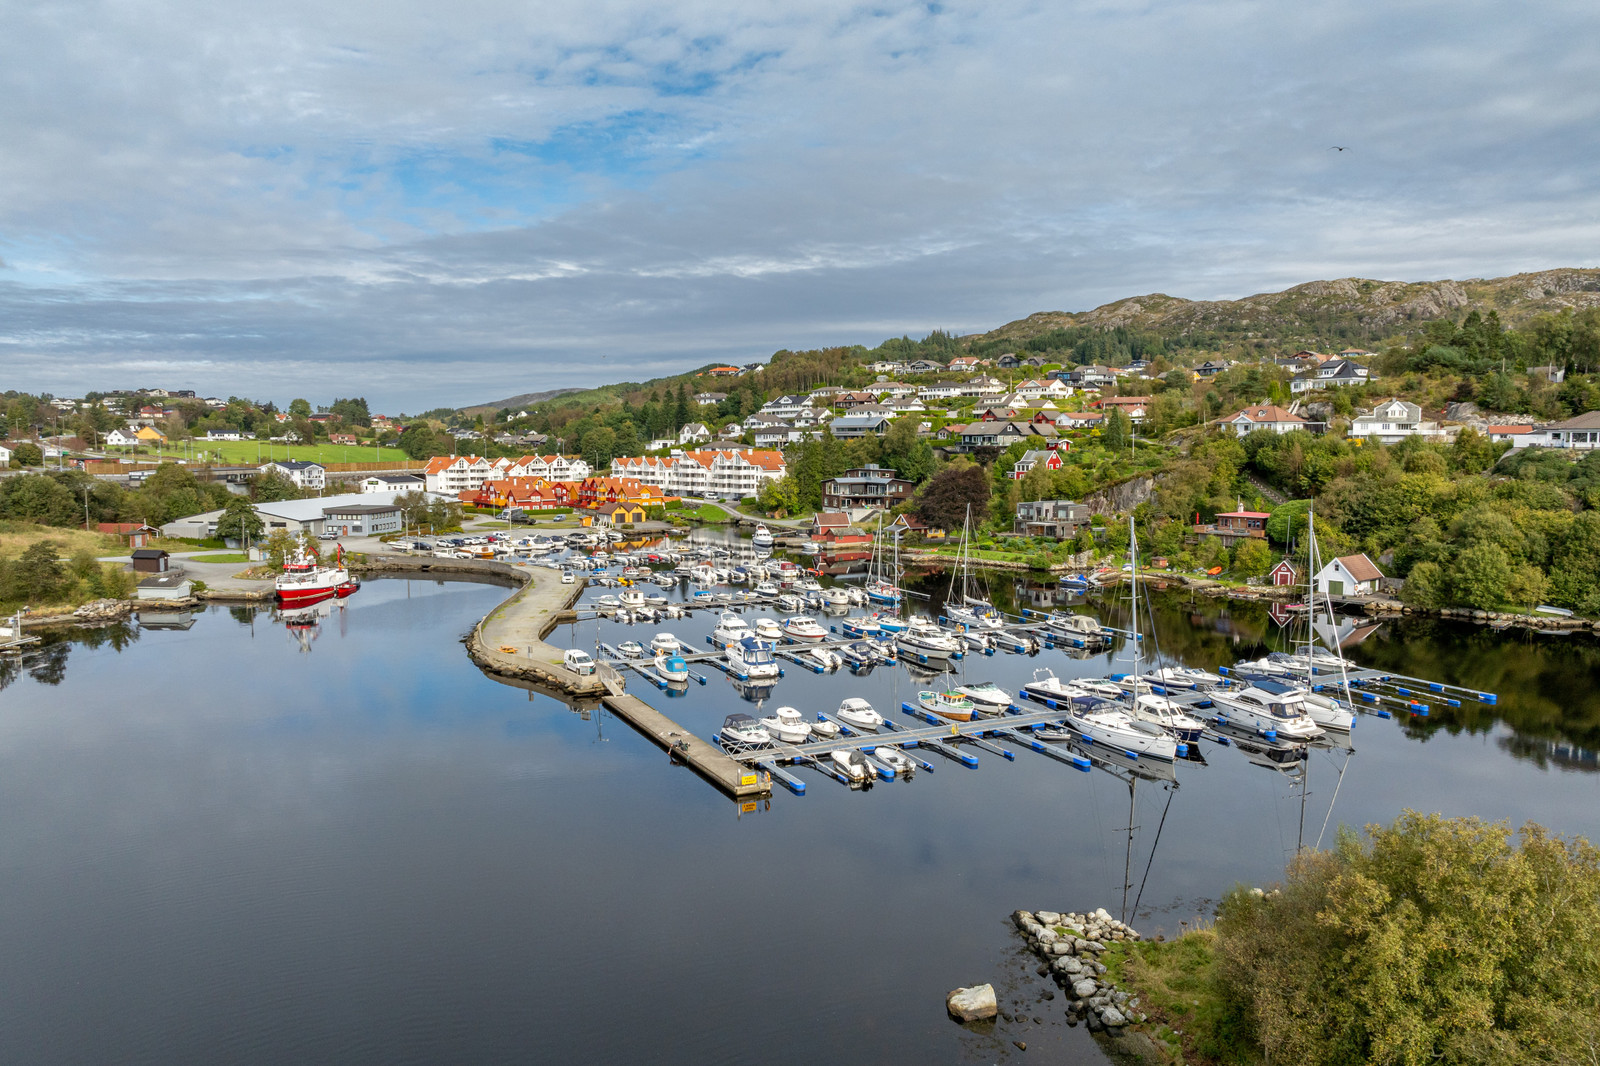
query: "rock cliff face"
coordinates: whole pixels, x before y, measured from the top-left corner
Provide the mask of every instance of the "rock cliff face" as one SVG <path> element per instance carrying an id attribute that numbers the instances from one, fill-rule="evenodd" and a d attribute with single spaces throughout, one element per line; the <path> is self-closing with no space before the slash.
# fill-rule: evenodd
<path id="1" fill-rule="evenodd" d="M 1123 327 L 1168 335 L 1205 332 L 1238 338 L 1263 338 L 1290 341 L 1353 335 L 1375 340 L 1401 333 L 1416 324 L 1472 309 L 1497 311 L 1506 325 L 1515 325 L 1541 312 L 1600 307 L 1600 269 L 1556 269 L 1495 279 L 1446 280 L 1414 283 L 1355 278 L 1313 281 L 1278 292 L 1258 294 L 1232 301 L 1193 301 L 1158 293 L 1122 299 L 1082 313 L 1041 312 L 982 335 L 982 339 L 1009 338 L 1023 340 L 1052 329 L 1076 326 Z"/>
<path id="2" fill-rule="evenodd" d="M 1155 479 L 1148 475 L 1140 475 L 1088 495 L 1083 501 L 1093 513 L 1106 514 L 1127 512 L 1151 498 L 1154 492 Z"/>

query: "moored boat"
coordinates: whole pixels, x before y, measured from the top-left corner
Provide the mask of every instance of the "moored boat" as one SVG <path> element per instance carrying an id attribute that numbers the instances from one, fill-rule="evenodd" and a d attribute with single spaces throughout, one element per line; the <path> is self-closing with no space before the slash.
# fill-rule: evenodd
<path id="1" fill-rule="evenodd" d="M 771 645 L 751 637 L 745 637 L 725 647 L 725 660 L 731 672 L 737 677 L 748 679 L 778 677 L 779 668 L 773 656 Z"/>
<path id="2" fill-rule="evenodd" d="M 786 706 L 778 708 L 772 716 L 760 719 L 760 725 L 772 737 L 783 743 L 798 744 L 808 741 L 812 734 L 811 726 L 796 708 Z"/>
<path id="3" fill-rule="evenodd" d="M 857 697 L 850 697 L 842 701 L 835 717 L 844 724 L 854 729 L 876 731 L 883 726 L 884 720 L 881 714 L 875 710 L 867 700 Z"/>
<path id="4" fill-rule="evenodd" d="M 952 721 L 970 722 L 976 715 L 975 705 L 972 701 L 954 691 L 921 690 L 918 694 L 918 703 L 923 709 Z"/>
<path id="5" fill-rule="evenodd" d="M 959 685 L 953 690 L 958 694 L 970 700 L 978 710 L 990 714 L 1000 714 L 1011 707 L 1012 695 L 988 680 Z"/>
<path id="6" fill-rule="evenodd" d="M 719 732 L 719 737 L 725 742 L 737 747 L 762 747 L 771 745 L 772 737 L 751 715 L 743 713 L 735 713 L 727 716 L 723 726 Z"/>
<path id="7" fill-rule="evenodd" d="M 805 615 L 796 615 L 787 619 L 784 623 L 782 629 L 785 636 L 792 640 L 806 642 L 815 642 L 824 640 L 827 635 L 826 630 L 814 619 Z"/>

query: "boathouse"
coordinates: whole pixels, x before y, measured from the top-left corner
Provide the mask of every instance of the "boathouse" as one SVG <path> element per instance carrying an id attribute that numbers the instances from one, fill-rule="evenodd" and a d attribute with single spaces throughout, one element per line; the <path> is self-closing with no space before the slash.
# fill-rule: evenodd
<path id="1" fill-rule="evenodd" d="M 169 553 L 164 550 L 149 548 L 141 548 L 131 552 L 132 568 L 135 572 L 148 573 L 166 573 L 169 568 Z"/>
<path id="2" fill-rule="evenodd" d="M 1336 558 L 1327 564 L 1315 577 L 1315 592 L 1336 596 L 1363 596 L 1377 593 L 1384 576 L 1375 564 L 1364 553 Z"/>

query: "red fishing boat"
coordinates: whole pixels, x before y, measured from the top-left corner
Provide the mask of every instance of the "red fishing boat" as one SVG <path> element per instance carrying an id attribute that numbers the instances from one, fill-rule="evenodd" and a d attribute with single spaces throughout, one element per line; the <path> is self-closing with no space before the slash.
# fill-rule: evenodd
<path id="1" fill-rule="evenodd" d="M 301 544 L 293 558 L 285 562 L 283 573 L 276 579 L 275 590 L 280 603 L 286 607 L 297 607 L 312 604 L 333 597 L 346 598 L 359 588 L 359 581 L 352 578 L 344 565 L 342 547 L 337 547 L 335 566 L 322 566 Z"/>

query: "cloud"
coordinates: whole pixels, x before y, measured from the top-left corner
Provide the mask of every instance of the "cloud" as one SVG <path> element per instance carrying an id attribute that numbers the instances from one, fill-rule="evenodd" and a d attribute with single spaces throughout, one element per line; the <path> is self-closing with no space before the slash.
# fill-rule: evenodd
<path id="1" fill-rule="evenodd" d="M 0 48 L 0 133 L 10 149 L 0 157 L 0 374 L 8 386 L 57 392 L 155 383 L 284 399 L 310 375 L 394 409 L 471 402 L 534 388 L 641 378 L 706 362 L 943 327 L 970 332 L 1042 309 L 1074 309 L 1154 289 L 1197 298 L 1230 297 L 1326 276 L 1445 277 L 1595 263 L 1600 227 L 1597 147 L 1600 14 L 1591 4 L 1549 4 L 1532 13 L 1489 4 L 1327 4 L 1306 10 L 1259 3 L 898 4 L 610 3 L 564 6 L 289 3 L 246 13 L 183 0 L 147 7 L 82 1 L 16 11 Z"/>

